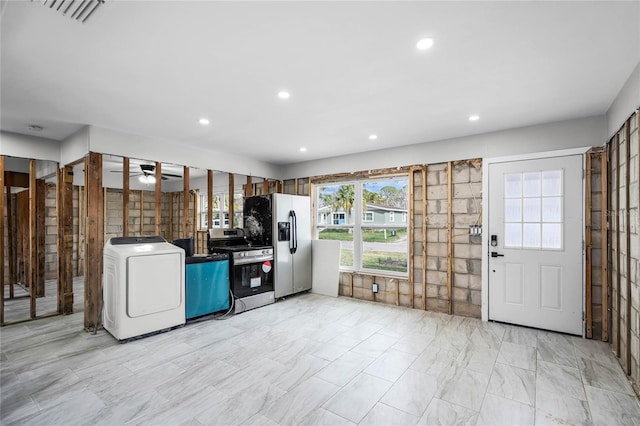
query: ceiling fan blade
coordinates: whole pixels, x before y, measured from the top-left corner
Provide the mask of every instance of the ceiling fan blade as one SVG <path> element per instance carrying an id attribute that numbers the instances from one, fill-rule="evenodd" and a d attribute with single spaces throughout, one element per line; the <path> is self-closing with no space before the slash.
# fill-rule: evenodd
<path id="1" fill-rule="evenodd" d="M 163 178 L 164 177 L 168 177 L 181 178 L 183 177 L 180 175 L 168 173 L 162 173 Z"/>

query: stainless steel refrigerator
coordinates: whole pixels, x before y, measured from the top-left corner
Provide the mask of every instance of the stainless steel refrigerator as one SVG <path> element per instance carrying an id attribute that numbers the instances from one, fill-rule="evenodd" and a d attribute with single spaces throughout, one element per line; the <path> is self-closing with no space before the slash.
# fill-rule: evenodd
<path id="1" fill-rule="evenodd" d="M 284 194 L 271 194 L 248 197 L 244 199 L 244 226 L 247 238 L 252 244 L 259 245 L 274 246 L 274 283 L 275 297 L 278 298 L 311 289 L 312 270 L 311 259 L 311 241 L 310 198 L 306 196 L 299 196 Z"/>

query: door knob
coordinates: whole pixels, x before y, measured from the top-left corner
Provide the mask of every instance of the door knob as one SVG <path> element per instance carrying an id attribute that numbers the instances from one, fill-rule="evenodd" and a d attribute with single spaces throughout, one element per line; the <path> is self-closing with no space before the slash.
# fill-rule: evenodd
<path id="1" fill-rule="evenodd" d="M 504 254 L 500 254 L 497 252 L 491 252 L 491 257 L 495 258 L 500 257 L 504 257 Z"/>

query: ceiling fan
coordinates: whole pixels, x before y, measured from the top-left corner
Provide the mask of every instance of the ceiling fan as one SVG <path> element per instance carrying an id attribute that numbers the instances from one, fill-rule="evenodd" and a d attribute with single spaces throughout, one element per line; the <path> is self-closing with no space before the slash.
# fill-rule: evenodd
<path id="1" fill-rule="evenodd" d="M 139 164 L 140 172 L 130 174 L 130 177 L 137 176 L 141 183 L 150 184 L 154 184 L 156 179 L 155 172 L 155 165 L 147 164 Z M 166 173 L 162 172 L 161 175 L 161 180 L 167 180 L 170 178 L 182 178 L 182 176 L 180 175 L 170 173 Z M 113 172 L 122 173 L 122 170 L 113 170 Z"/>

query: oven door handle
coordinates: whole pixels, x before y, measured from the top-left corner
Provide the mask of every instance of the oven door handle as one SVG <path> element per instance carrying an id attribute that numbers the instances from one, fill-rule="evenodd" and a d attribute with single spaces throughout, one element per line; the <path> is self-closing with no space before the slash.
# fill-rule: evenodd
<path id="1" fill-rule="evenodd" d="M 233 260 L 233 264 L 236 265 L 243 265 L 262 262 L 268 261 L 272 261 L 273 259 L 273 255 L 266 255 L 264 256 L 246 257 L 235 259 Z"/>
<path id="2" fill-rule="evenodd" d="M 289 215 L 291 229 L 290 248 L 289 246 L 290 252 L 291 254 L 295 254 L 297 250 L 297 220 L 296 215 L 294 210 L 290 210 Z"/>

